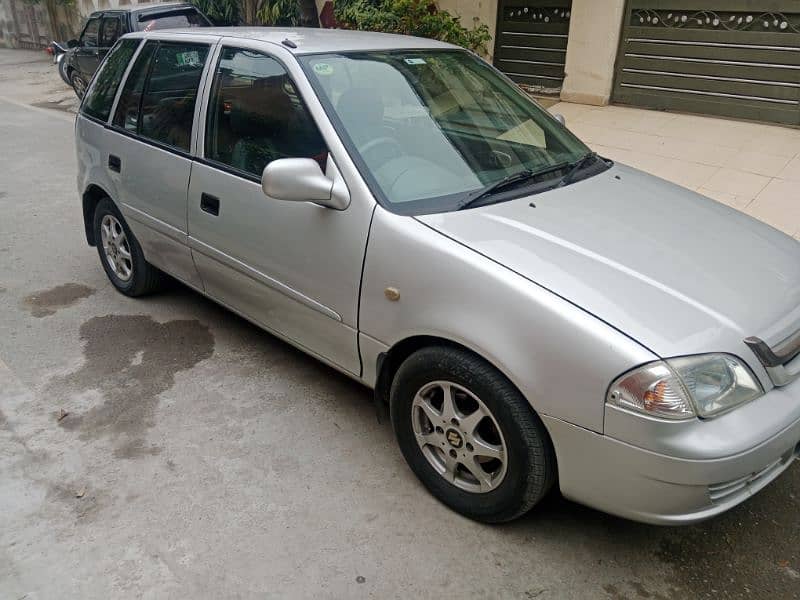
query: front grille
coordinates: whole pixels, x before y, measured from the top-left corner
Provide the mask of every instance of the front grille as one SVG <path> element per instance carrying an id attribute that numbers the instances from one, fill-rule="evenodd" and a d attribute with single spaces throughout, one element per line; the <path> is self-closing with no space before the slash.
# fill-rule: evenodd
<path id="1" fill-rule="evenodd" d="M 708 486 L 709 495 L 712 503 L 721 503 L 747 490 L 753 490 L 761 484 L 765 484 L 780 474 L 798 454 L 800 450 L 800 442 L 797 447 L 793 448 L 782 456 L 758 471 L 733 480 Z"/>
<path id="2" fill-rule="evenodd" d="M 774 385 L 779 387 L 787 384 L 800 377 L 800 329 L 782 342 L 772 347 L 756 336 L 747 337 L 744 341 L 757 357 L 767 372 Z"/>

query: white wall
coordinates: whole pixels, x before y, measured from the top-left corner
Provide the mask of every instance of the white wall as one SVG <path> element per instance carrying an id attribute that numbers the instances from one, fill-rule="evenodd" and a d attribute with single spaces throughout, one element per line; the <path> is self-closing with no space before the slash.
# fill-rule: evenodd
<path id="1" fill-rule="evenodd" d="M 486 24 L 493 38 L 487 44 L 487 51 L 489 58 L 493 54 L 494 44 L 494 38 L 496 31 L 498 0 L 439 0 L 438 3 L 439 8 L 447 11 L 454 15 L 459 16 L 462 25 L 469 29 L 481 24 Z"/>

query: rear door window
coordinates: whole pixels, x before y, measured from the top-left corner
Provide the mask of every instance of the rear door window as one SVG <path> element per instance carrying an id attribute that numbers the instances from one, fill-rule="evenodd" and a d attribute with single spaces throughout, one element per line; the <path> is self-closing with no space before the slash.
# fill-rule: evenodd
<path id="1" fill-rule="evenodd" d="M 98 35 L 101 18 L 97 17 L 89 19 L 80 39 L 80 45 L 87 47 L 97 47 L 98 43 Z"/>
<path id="2" fill-rule="evenodd" d="M 109 53 L 106 59 L 102 64 L 89 89 L 81 106 L 81 113 L 103 121 L 108 119 L 116 93 L 126 68 L 141 40 L 127 39 L 119 42 Z"/>
<path id="3" fill-rule="evenodd" d="M 129 75 L 119 101 L 113 124 L 139 136 L 184 151 L 189 151 L 194 113 L 198 90 L 209 47 L 203 44 L 150 41 L 146 43 Z"/>
<path id="4" fill-rule="evenodd" d="M 139 123 L 139 134 L 144 137 L 185 151 L 189 150 L 194 112 L 200 81 L 209 50 L 208 45 L 179 43 L 162 43 L 156 52 L 141 104 Z"/>

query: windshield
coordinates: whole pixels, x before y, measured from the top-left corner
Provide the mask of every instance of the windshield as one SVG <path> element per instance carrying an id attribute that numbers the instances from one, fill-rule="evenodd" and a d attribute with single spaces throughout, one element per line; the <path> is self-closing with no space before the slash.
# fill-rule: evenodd
<path id="1" fill-rule="evenodd" d="M 364 176 L 394 211 L 408 214 L 453 210 L 475 193 L 524 170 L 537 171 L 553 166 L 574 163 L 589 152 L 587 147 L 487 64 L 466 51 L 421 51 L 344 53 L 300 57 L 302 64 Z"/>

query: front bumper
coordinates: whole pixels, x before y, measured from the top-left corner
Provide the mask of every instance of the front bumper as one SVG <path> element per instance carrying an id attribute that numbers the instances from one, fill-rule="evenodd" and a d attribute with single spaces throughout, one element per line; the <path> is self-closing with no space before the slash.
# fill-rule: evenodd
<path id="1" fill-rule="evenodd" d="M 734 431 L 724 432 L 732 420 L 717 419 L 699 423 L 708 429 L 708 441 L 714 445 L 717 457 L 702 458 L 681 456 L 677 448 L 669 454 L 657 452 L 576 426 L 556 418 L 541 416 L 554 442 L 558 464 L 560 489 L 565 497 L 608 513 L 638 521 L 664 525 L 689 524 L 707 519 L 726 511 L 754 495 L 785 471 L 800 454 L 800 421 L 792 411 L 793 418 L 779 431 L 764 436 L 761 442 L 744 449 L 740 447 L 743 438 Z M 726 433 L 730 442 L 727 450 L 715 445 Z M 762 398 L 781 393 L 774 390 Z"/>

